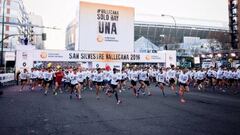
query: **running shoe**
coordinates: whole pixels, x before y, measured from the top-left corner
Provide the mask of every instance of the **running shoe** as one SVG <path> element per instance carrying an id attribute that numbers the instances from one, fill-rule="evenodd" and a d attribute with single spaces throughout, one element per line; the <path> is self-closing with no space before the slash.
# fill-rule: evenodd
<path id="1" fill-rule="evenodd" d="M 117 104 L 121 104 L 122 103 L 121 100 L 118 100 Z"/>
<path id="2" fill-rule="evenodd" d="M 57 92 L 55 92 L 54 94 L 56 97 L 57 93 Z"/>
<path id="3" fill-rule="evenodd" d="M 98 96 L 95 98 L 98 100 L 101 98 Z"/>
<path id="4" fill-rule="evenodd" d="M 183 99 L 179 100 L 182 102 L 180 103 L 184 103 L 187 102 Z"/>
<path id="5" fill-rule="evenodd" d="M 82 98 L 80 94 L 78 97 L 78 100 L 81 100 Z"/>
<path id="6" fill-rule="evenodd" d="M 70 95 L 70 99 L 72 99 L 72 95 Z"/>

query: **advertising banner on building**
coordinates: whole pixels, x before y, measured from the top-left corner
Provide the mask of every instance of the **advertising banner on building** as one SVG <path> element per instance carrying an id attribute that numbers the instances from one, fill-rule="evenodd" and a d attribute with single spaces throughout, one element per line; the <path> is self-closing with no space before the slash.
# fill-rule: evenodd
<path id="1" fill-rule="evenodd" d="M 134 8 L 129 7 L 109 5 L 92 3 L 84 2 L 80 2 L 79 17 L 79 50 L 84 51 L 101 51 L 124 52 L 134 52 Z"/>

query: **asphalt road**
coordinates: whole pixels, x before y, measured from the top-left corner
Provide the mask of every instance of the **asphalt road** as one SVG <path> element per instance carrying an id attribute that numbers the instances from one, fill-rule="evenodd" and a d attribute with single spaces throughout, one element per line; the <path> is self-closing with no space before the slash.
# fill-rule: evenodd
<path id="1" fill-rule="evenodd" d="M 4 94 L 0 98 L 0 135 L 70 135 L 72 134 L 77 135 L 240 135 L 240 96 L 226 95 L 228 94 L 191 92 L 186 94 L 187 103 L 179 103 L 179 98 L 168 89 L 164 98 L 156 87 L 151 87 L 153 96 L 141 96 L 138 98 L 132 96 L 132 92 L 128 90 L 121 93 L 120 97 L 124 103 L 117 105 L 114 97 L 109 98 L 101 92 L 100 101 L 95 98 L 95 91 L 86 90 L 83 94 L 83 100 L 78 100 L 74 97 L 71 101 L 68 94 L 58 94 L 56 97 L 51 94 L 44 96 L 42 91 L 38 90 L 33 92 L 27 91 L 20 93 L 18 92 L 19 86 L 9 87 L 4 89 Z"/>

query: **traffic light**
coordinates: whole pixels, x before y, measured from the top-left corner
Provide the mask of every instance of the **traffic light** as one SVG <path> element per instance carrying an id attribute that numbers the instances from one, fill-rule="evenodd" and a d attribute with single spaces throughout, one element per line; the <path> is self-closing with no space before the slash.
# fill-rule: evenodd
<path id="1" fill-rule="evenodd" d="M 42 40 L 45 41 L 47 37 L 46 38 L 46 33 L 42 33 Z"/>
<path id="2" fill-rule="evenodd" d="M 28 38 L 26 36 L 24 39 L 24 45 L 28 45 Z"/>

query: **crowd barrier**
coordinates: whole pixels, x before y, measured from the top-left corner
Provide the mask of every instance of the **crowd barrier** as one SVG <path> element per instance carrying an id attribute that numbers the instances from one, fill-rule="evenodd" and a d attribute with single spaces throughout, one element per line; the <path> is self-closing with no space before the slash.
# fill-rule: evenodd
<path id="1" fill-rule="evenodd" d="M 0 74 L 0 88 L 6 86 L 15 85 L 16 84 L 15 77 L 14 73 L 7 73 L 3 74 Z"/>

